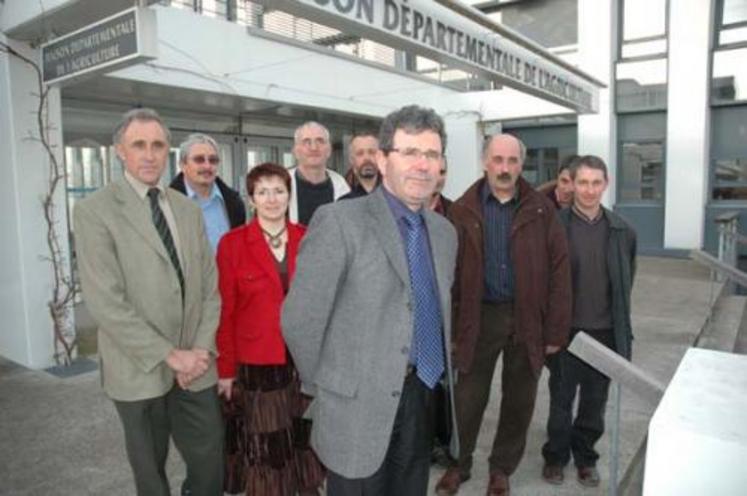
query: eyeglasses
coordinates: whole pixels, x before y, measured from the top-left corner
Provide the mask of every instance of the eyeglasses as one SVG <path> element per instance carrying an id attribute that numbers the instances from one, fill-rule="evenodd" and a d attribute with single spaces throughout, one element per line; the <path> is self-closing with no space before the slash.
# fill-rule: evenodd
<path id="1" fill-rule="evenodd" d="M 443 157 L 442 153 L 434 150 L 428 150 L 424 151 L 417 148 L 408 147 L 403 149 L 397 148 L 391 148 L 389 152 L 396 152 L 403 156 L 404 159 L 409 162 L 415 162 L 425 158 L 428 162 L 435 163 L 440 161 Z"/>
<path id="2" fill-rule="evenodd" d="M 216 165 L 220 163 L 220 158 L 216 155 L 204 156 L 206 155 L 194 155 L 189 157 L 194 163 L 199 164 L 203 164 L 207 161 L 212 165 Z"/>

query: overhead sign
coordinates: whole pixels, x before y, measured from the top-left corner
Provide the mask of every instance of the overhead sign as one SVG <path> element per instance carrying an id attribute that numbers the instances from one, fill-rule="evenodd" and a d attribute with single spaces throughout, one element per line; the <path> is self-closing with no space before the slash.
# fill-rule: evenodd
<path id="1" fill-rule="evenodd" d="M 157 57 L 157 35 L 156 14 L 152 9 L 136 7 L 124 11 L 68 34 L 45 44 L 41 47 L 43 80 L 47 84 L 69 82 L 84 76 L 89 76 L 102 72 L 107 72 Z"/>
<path id="2" fill-rule="evenodd" d="M 479 74 L 513 88 L 573 109 L 581 113 L 595 113 L 598 109 L 598 89 L 601 83 L 562 62 L 537 45 L 525 39 L 522 44 L 514 40 L 523 38 L 496 23 L 471 8 L 467 17 L 463 5 L 457 9 L 446 6 L 450 2 L 429 0 L 253 0 L 270 8 L 280 10 L 391 46 L 433 59 L 468 72 Z"/>

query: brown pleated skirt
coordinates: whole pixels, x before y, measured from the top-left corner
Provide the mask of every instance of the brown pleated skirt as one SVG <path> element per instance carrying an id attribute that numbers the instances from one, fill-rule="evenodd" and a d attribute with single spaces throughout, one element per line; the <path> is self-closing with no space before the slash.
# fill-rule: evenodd
<path id="1" fill-rule="evenodd" d="M 321 486 L 326 472 L 309 445 L 311 422 L 301 418 L 311 399 L 300 392 L 300 381 L 296 370 L 290 359 L 286 365 L 241 365 L 234 385 L 231 402 L 222 401 L 226 432 L 225 444 L 226 458 L 225 491 L 232 494 L 243 493 L 248 496 L 285 496 L 312 490 Z"/>

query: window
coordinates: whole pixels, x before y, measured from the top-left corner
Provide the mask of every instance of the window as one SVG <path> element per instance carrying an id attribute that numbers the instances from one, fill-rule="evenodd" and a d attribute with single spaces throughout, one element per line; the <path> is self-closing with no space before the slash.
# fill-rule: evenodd
<path id="1" fill-rule="evenodd" d="M 617 112 L 625 112 L 645 110 L 665 109 L 667 104 L 667 59 L 662 58 L 658 59 L 618 63 L 616 69 L 617 74 L 616 95 Z"/>
<path id="2" fill-rule="evenodd" d="M 538 183 L 539 175 L 539 163 L 540 149 L 527 149 L 526 157 L 523 166 L 522 177 L 535 187 Z"/>
<path id="3" fill-rule="evenodd" d="M 622 17 L 620 55 L 620 60 L 656 57 L 667 54 L 667 17 L 666 12 L 667 0 L 623 0 L 622 5 Z"/>
<path id="4" fill-rule="evenodd" d="M 722 9 L 721 24 L 725 26 L 731 25 L 742 22 L 747 22 L 747 1 L 743 0 L 722 0 Z"/>
<path id="5" fill-rule="evenodd" d="M 714 164 L 714 176 L 712 194 L 712 200 L 747 200 L 747 157 L 741 158 L 715 160 Z"/>
<path id="6" fill-rule="evenodd" d="M 727 103 L 741 101 L 747 101 L 747 48 L 737 48 L 739 49 L 722 50 L 713 52 L 713 62 L 711 88 L 711 95 L 712 103 Z"/>
<path id="7" fill-rule="evenodd" d="M 716 34 L 716 45 L 720 47 L 743 43 L 747 42 L 747 0 L 720 0 L 717 5 Z"/>
<path id="8" fill-rule="evenodd" d="M 65 146 L 65 159 L 67 202 L 69 216 L 71 220 L 76 200 L 83 198 L 108 183 L 110 176 L 108 147 L 100 146 L 90 143 L 81 143 L 77 146 Z"/>
<path id="9" fill-rule="evenodd" d="M 624 202 L 633 202 L 662 201 L 664 197 L 664 142 L 622 142 L 622 159 L 620 175 L 620 200 Z"/>
<path id="10" fill-rule="evenodd" d="M 535 187 L 537 187 L 549 181 L 556 179 L 558 168 L 562 159 L 569 155 L 575 154 L 575 149 L 571 148 L 545 147 L 547 148 L 528 148 L 525 162 L 523 166 L 522 177 Z"/>
<path id="11" fill-rule="evenodd" d="M 618 112 L 630 112 L 667 109 L 667 54 L 668 50 L 667 29 L 667 0 L 622 0 L 619 61 L 616 67 L 616 104 Z"/>
<path id="12" fill-rule="evenodd" d="M 730 200 L 747 201 L 747 124 L 747 106 L 739 105 L 713 107 L 711 115 L 711 201 L 726 201 Z"/>

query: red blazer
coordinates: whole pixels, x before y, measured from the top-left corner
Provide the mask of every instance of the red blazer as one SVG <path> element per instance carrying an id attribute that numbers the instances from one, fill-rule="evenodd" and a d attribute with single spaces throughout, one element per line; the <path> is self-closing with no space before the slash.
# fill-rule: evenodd
<path id="1" fill-rule="evenodd" d="M 286 363 L 286 347 L 281 334 L 280 319 L 281 306 L 284 298 L 280 277 L 276 269 L 275 261 L 256 218 L 248 224 L 230 231 L 223 236 L 219 243 L 217 253 L 218 281 L 222 301 L 220 323 L 216 338 L 219 355 L 217 361 L 219 376 L 223 378 L 236 377 L 238 364 L 266 365 Z M 287 264 L 290 282 L 295 271 L 296 256 L 301 239 L 305 232 L 305 227 L 288 222 Z"/>

